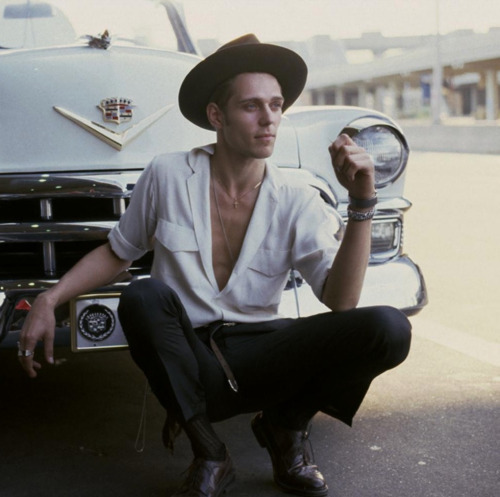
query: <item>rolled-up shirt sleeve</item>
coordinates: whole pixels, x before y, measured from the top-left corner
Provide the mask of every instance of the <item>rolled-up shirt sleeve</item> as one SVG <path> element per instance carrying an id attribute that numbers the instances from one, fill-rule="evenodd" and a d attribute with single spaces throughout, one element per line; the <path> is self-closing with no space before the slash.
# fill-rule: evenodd
<path id="1" fill-rule="evenodd" d="M 326 204 L 318 194 L 310 197 L 308 202 L 303 204 L 295 225 L 295 241 L 293 249 L 293 260 L 294 268 L 298 270 L 310 286 L 317 298 L 321 300 L 324 284 L 340 244 L 339 240 L 335 236 L 340 228 L 338 221 L 331 211 L 332 207 Z"/>
<path id="2" fill-rule="evenodd" d="M 153 249 L 154 235 L 156 228 L 156 196 L 154 176 L 154 169 L 151 164 L 145 168 L 133 190 L 129 206 L 126 211 L 115 226 L 108 235 L 108 240 L 114 253 L 121 259 L 126 260 L 137 260 L 147 252 Z"/>

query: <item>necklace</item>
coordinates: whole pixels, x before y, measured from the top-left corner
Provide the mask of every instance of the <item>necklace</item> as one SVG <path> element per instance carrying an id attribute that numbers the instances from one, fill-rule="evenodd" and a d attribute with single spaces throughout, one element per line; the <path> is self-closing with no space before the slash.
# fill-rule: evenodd
<path id="1" fill-rule="evenodd" d="M 231 261 L 232 267 L 234 267 L 235 263 L 234 257 L 229 242 L 225 228 L 220 210 L 219 204 L 214 182 L 211 174 L 211 182 L 216 208 L 223 235 L 226 247 Z"/>
<path id="2" fill-rule="evenodd" d="M 253 187 L 242 194 L 238 196 L 235 197 L 231 196 L 219 178 L 216 177 L 217 181 L 227 196 L 231 198 L 233 202 L 233 207 L 234 209 L 238 208 L 239 202 L 246 195 L 260 187 L 263 181 L 264 180 L 261 180 Z"/>

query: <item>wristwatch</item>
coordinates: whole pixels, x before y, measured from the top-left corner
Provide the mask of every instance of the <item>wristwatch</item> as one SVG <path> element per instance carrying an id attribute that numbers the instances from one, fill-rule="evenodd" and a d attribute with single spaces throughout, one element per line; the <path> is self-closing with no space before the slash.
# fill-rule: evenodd
<path id="1" fill-rule="evenodd" d="M 373 197 L 368 199 L 360 199 L 353 197 L 349 195 L 349 202 L 351 207 L 361 209 L 374 207 L 377 203 L 378 202 L 377 191 L 375 191 Z"/>

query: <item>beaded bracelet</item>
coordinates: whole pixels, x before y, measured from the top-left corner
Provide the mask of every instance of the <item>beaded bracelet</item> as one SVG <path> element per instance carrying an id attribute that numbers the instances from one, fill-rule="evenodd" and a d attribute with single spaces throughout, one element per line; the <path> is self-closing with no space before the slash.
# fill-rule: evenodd
<path id="1" fill-rule="evenodd" d="M 368 211 L 364 212 L 361 212 L 354 210 L 351 209 L 351 206 L 348 206 L 347 213 L 348 216 L 348 220 L 351 220 L 357 222 L 365 221 L 370 220 L 374 217 L 375 211 L 374 207 Z"/>

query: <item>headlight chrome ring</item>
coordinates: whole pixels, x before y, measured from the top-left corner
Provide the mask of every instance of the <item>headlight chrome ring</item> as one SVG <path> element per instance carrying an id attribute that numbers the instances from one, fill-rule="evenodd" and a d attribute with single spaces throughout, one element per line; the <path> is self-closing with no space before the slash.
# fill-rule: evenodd
<path id="1" fill-rule="evenodd" d="M 373 160 L 375 168 L 375 187 L 380 188 L 395 181 L 400 175 L 404 169 L 407 163 L 409 150 L 406 142 L 397 129 L 387 124 L 372 118 L 365 118 L 355 121 L 348 126 L 341 132 L 348 134 L 358 146 L 363 147 L 371 156 Z"/>

